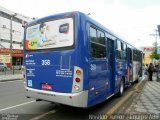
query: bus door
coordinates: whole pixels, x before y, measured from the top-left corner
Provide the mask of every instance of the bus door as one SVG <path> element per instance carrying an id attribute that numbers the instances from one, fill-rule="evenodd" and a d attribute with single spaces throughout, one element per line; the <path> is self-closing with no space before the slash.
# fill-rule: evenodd
<path id="1" fill-rule="evenodd" d="M 127 69 L 128 83 L 134 82 L 133 81 L 133 64 L 132 53 L 132 49 L 130 48 L 128 48 L 127 52 L 127 56 L 128 64 Z"/>
<path id="2" fill-rule="evenodd" d="M 93 27 L 90 27 L 90 36 L 89 34 L 90 39 L 89 46 L 90 55 L 89 60 L 89 68 L 90 66 L 89 73 L 89 105 L 91 105 L 102 102 L 103 101 L 106 99 L 106 86 L 108 85 L 107 80 L 107 62 L 106 47 L 107 49 L 106 44 L 105 36 L 104 32 L 101 31 Z"/>
<path id="3" fill-rule="evenodd" d="M 109 94 L 113 94 L 114 93 L 115 85 L 115 79 L 114 75 L 115 73 L 114 68 L 115 64 L 114 66 L 115 62 L 115 58 L 114 49 L 114 40 L 107 38 L 107 48 L 108 60 L 108 64 L 107 62 L 108 69 L 107 67 L 108 71 L 107 76 L 109 84 L 109 91 L 108 89 L 109 93 Z"/>

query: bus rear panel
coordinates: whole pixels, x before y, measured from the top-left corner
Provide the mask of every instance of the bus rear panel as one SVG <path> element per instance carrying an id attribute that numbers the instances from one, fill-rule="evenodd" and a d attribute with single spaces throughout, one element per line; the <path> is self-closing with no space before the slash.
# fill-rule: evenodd
<path id="1" fill-rule="evenodd" d="M 76 51 L 81 51 L 81 48 L 76 46 L 77 40 L 75 34 L 75 19 L 73 14 L 70 14 L 66 17 L 60 15 L 55 17 L 49 17 L 42 20 L 35 21 L 34 23 L 29 24 L 26 30 L 25 45 L 25 52 L 24 61 L 26 72 L 26 96 L 32 98 L 60 103 L 73 106 L 82 107 L 87 107 L 87 103 L 88 93 L 86 89 L 85 91 L 83 86 L 84 76 L 84 72 L 82 66 L 81 68 L 82 61 L 80 57 L 81 53 Z"/>

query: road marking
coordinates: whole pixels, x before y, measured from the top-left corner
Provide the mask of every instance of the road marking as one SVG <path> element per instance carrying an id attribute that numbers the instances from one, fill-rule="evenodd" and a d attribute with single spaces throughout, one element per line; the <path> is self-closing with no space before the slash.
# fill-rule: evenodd
<path id="1" fill-rule="evenodd" d="M 126 100 L 136 91 L 138 91 L 138 87 L 139 87 L 141 83 L 144 79 L 143 77 L 141 81 L 141 82 L 137 83 L 139 84 L 134 87 L 136 89 L 134 91 L 130 91 L 127 96 L 126 96 L 119 102 L 109 111 L 106 113 L 107 119 L 111 116 L 110 115 L 114 113 Z"/>
<path id="2" fill-rule="evenodd" d="M 3 111 L 7 110 L 21 106 L 35 102 L 37 101 L 34 100 L 29 102 L 28 102 L 16 105 L 2 109 L 0 109 L 0 112 Z"/>
<path id="3" fill-rule="evenodd" d="M 51 114 L 53 114 L 60 110 L 62 108 L 60 108 L 56 110 L 52 110 L 43 114 L 40 115 L 30 119 L 31 120 L 38 120 L 43 118 Z"/>
<path id="4" fill-rule="evenodd" d="M 133 94 L 133 90 L 132 92 L 131 90 L 127 96 L 124 97 L 126 98 L 124 98 L 114 106 L 111 110 L 106 113 L 107 119 L 109 118 L 111 114 L 113 114 L 125 101 Z M 103 119 L 102 118 L 102 120 L 103 120 Z"/>
<path id="5" fill-rule="evenodd" d="M 48 112 L 47 112 L 41 115 L 35 117 L 29 120 L 38 120 L 45 117 L 46 116 L 52 113 L 53 114 L 58 111 L 53 110 Z"/>

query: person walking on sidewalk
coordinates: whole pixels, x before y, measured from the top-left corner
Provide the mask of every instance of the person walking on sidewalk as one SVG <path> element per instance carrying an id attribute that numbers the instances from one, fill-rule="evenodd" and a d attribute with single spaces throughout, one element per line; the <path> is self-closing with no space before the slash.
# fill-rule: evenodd
<path id="1" fill-rule="evenodd" d="M 144 67 L 144 74 L 147 75 L 148 75 L 148 64 L 145 64 Z"/>
<path id="2" fill-rule="evenodd" d="M 152 76 L 154 71 L 154 67 L 152 63 L 151 62 L 148 68 L 149 78 L 150 81 L 152 81 Z"/>

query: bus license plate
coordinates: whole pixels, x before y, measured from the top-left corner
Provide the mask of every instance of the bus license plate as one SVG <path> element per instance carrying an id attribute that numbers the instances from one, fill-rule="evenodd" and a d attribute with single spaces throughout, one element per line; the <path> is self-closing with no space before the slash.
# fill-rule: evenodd
<path id="1" fill-rule="evenodd" d="M 42 84 L 42 89 L 47 90 L 52 90 L 52 85 L 46 84 Z"/>

